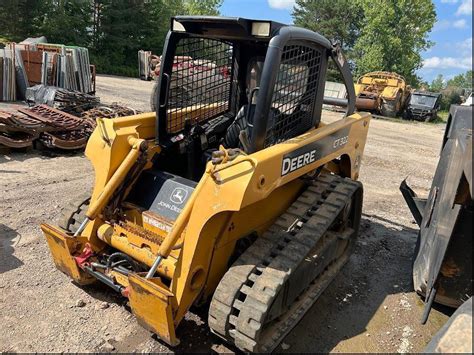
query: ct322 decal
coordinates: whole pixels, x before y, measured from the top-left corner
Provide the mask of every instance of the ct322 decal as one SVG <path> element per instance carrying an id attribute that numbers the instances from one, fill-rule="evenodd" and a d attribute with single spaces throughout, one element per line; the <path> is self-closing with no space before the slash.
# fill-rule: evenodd
<path id="1" fill-rule="evenodd" d="M 284 176 L 316 161 L 323 157 L 328 155 L 340 149 L 346 145 L 348 141 L 348 137 L 350 128 L 348 126 L 347 128 L 340 130 L 317 141 L 295 150 L 283 156 L 281 171 L 281 176 Z"/>

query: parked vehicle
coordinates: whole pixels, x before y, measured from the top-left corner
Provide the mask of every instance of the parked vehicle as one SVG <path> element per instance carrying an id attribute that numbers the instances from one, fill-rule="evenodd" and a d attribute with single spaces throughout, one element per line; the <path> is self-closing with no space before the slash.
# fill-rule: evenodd
<path id="1" fill-rule="evenodd" d="M 178 346 L 180 337 L 189 338 L 189 333 L 177 331 L 191 306 L 203 306 L 210 330 L 243 352 L 272 352 L 317 300 L 342 269 L 355 248 L 362 214 L 363 188 L 358 180 L 371 114 L 355 112 L 355 97 L 350 67 L 339 47 L 314 31 L 273 22 L 248 20 L 244 18 L 180 16 L 172 19 L 164 47 L 155 101 L 157 111 L 110 120 L 100 120 L 87 145 L 86 154 L 95 168 L 95 184 L 91 197 L 84 196 L 66 212 L 61 226 L 41 224 L 57 268 L 81 285 L 100 281 L 126 298 L 139 323 L 170 345 Z M 329 60 L 334 63 L 346 86 L 348 100 L 332 98 L 329 103 L 338 103 L 346 108 L 346 116 L 334 122 L 323 124 L 324 85 Z"/>
<path id="2" fill-rule="evenodd" d="M 367 111 L 379 113 L 388 117 L 395 117 L 402 113 L 410 93 L 410 86 L 406 84 L 405 78 L 395 73 L 389 72 L 378 71 L 368 73 L 360 77 L 355 85 L 356 99 L 356 108 L 360 111 Z"/>
<path id="3" fill-rule="evenodd" d="M 419 91 L 414 91 L 410 95 L 406 109 L 404 110 L 403 117 L 407 119 L 410 119 L 427 122 L 436 120 L 437 117 L 437 113 L 440 108 L 440 103 L 442 95 L 440 93 L 436 93 Z"/>

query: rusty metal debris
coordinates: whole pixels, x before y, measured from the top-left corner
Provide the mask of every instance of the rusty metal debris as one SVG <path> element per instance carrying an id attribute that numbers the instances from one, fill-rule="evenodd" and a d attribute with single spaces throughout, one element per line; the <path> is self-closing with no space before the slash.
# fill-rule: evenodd
<path id="1" fill-rule="evenodd" d="M 39 139 L 42 144 L 49 148 L 57 148 L 67 150 L 72 150 L 84 148 L 86 146 L 89 135 L 86 131 L 82 130 L 76 130 L 74 131 L 55 132 L 45 133 L 42 134 Z"/>
<path id="2" fill-rule="evenodd" d="M 22 108 L 18 109 L 18 111 L 51 127 L 50 131 L 55 130 L 74 130 L 78 129 L 84 125 L 84 121 L 82 119 L 67 113 L 50 107 L 46 105 L 38 105 L 31 108 Z"/>
<path id="3" fill-rule="evenodd" d="M 96 96 L 87 94 L 77 91 L 64 89 L 53 86 L 37 85 L 31 87 L 26 90 L 26 101 L 30 104 L 46 104 L 51 107 L 73 114 L 79 115 L 83 112 L 96 106 L 99 105 L 100 99 Z"/>
<path id="4" fill-rule="evenodd" d="M 0 111 L 0 145 L 3 145 L 14 148 L 23 148 L 30 147 L 35 139 L 39 137 L 39 132 L 46 127 L 40 122 L 8 112 L 4 112 Z"/>
<path id="5" fill-rule="evenodd" d="M 10 112 L 0 111 L 0 124 L 2 124 L 9 128 L 10 131 L 32 131 L 32 130 L 40 132 L 46 130 L 46 125 L 43 123 L 24 115 L 15 114 Z"/>
<path id="6" fill-rule="evenodd" d="M 13 148 L 23 148 L 32 146 L 34 140 L 38 139 L 45 146 L 49 148 L 72 149 L 80 149 L 84 147 L 90 134 L 85 129 L 84 119 L 79 118 L 47 106 L 48 105 L 39 105 L 28 109 L 20 109 L 15 113 L 0 111 L 0 144 Z"/>
<path id="7" fill-rule="evenodd" d="M 30 108 L 19 108 L 16 113 L 10 112 L 0 111 L 0 145 L 4 145 L 12 148 L 22 148 L 32 146 L 35 140 L 41 143 L 44 147 L 68 150 L 80 149 L 84 148 L 90 135 L 96 127 L 96 118 L 102 118 L 111 119 L 125 116 L 134 115 L 141 112 L 134 109 L 114 103 L 115 104 L 98 106 L 86 111 L 82 112 L 81 117 L 75 116 L 57 109 L 44 105 L 37 105 Z"/>
<path id="8" fill-rule="evenodd" d="M 142 112 L 131 108 L 114 103 L 111 105 L 105 105 L 96 107 L 92 109 L 86 111 L 82 113 L 81 117 L 87 122 L 88 128 L 92 131 L 96 126 L 96 118 L 104 118 L 111 119 L 119 117 L 123 117 L 137 114 Z"/>

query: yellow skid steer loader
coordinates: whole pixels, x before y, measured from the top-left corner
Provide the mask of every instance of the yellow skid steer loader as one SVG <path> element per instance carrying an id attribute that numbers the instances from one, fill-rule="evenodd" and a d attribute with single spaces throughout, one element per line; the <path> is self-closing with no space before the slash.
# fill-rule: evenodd
<path id="1" fill-rule="evenodd" d="M 85 151 L 95 170 L 95 183 L 91 197 L 77 202 L 60 226 L 41 225 L 57 268 L 80 284 L 101 281 L 128 298 L 132 311 L 140 323 L 172 346 L 178 345 L 177 328 L 191 305 L 209 305 L 208 325 L 213 332 L 244 351 L 257 352 L 272 351 L 318 298 L 349 258 L 358 234 L 362 202 L 362 185 L 357 181 L 371 114 L 354 114 L 355 98 L 353 81 L 348 65 L 338 47 L 315 32 L 274 22 L 237 18 L 184 16 L 173 18 L 164 46 L 156 95 L 156 112 L 114 119 L 99 119 Z M 328 61 L 332 59 L 341 73 L 349 94 L 347 100 L 323 98 Z M 347 107 L 346 116 L 328 125 L 321 121 L 323 102 Z"/>

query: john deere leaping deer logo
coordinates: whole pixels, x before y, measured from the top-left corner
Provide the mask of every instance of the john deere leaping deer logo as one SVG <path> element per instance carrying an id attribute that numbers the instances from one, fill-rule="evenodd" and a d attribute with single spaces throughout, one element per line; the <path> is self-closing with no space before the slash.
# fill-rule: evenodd
<path id="1" fill-rule="evenodd" d="M 188 192 L 183 188 L 178 187 L 173 190 L 173 191 L 170 198 L 171 201 L 176 204 L 182 204 L 186 199 Z"/>

